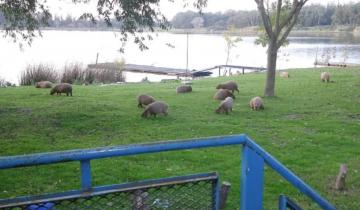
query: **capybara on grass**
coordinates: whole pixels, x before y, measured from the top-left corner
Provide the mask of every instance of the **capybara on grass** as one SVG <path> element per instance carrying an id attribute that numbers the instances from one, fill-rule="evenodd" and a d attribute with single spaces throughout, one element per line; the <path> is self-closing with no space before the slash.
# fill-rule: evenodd
<path id="1" fill-rule="evenodd" d="M 230 90 L 233 94 L 235 90 L 239 93 L 238 87 L 236 82 L 234 81 L 228 81 L 228 82 L 221 84 L 217 85 L 216 89 L 225 89 Z"/>
<path id="2" fill-rule="evenodd" d="M 192 86 L 188 85 L 184 85 L 177 87 L 176 90 L 177 93 L 185 93 L 192 92 Z"/>
<path id="3" fill-rule="evenodd" d="M 57 95 L 61 95 L 61 93 L 66 93 L 66 96 L 72 96 L 72 85 L 67 83 L 62 83 L 57 85 L 53 88 L 52 88 L 50 93 L 52 96 L 55 92 Z"/>
<path id="4" fill-rule="evenodd" d="M 215 100 L 223 100 L 228 97 L 230 97 L 234 99 L 235 99 L 235 97 L 229 90 L 225 89 L 219 89 L 215 94 L 213 97 Z"/>
<path id="5" fill-rule="evenodd" d="M 280 72 L 280 77 L 287 78 L 291 77 L 290 76 L 288 72 L 284 71 Z"/>
<path id="6" fill-rule="evenodd" d="M 150 104 L 151 103 L 155 102 L 155 100 L 152 96 L 144 94 L 140 95 L 139 95 L 137 99 L 138 101 L 138 106 L 139 108 L 143 108 L 143 105 L 145 105 L 145 106 Z"/>
<path id="7" fill-rule="evenodd" d="M 259 97 L 255 97 L 250 100 L 250 105 L 251 109 L 257 111 L 257 110 L 264 109 L 264 105 L 263 100 Z"/>
<path id="8" fill-rule="evenodd" d="M 52 83 L 49 81 L 42 81 L 35 83 L 35 87 L 38 88 L 51 88 L 52 87 Z"/>
<path id="9" fill-rule="evenodd" d="M 226 98 L 226 99 L 221 102 L 219 107 L 214 111 L 217 113 L 224 113 L 228 114 L 231 110 L 232 111 L 233 102 L 233 98 L 229 97 Z"/>
<path id="10" fill-rule="evenodd" d="M 144 111 L 141 115 L 141 117 L 147 118 L 153 115 L 156 117 L 157 114 L 164 114 L 166 117 L 168 113 L 167 114 L 168 108 L 168 104 L 164 102 L 160 101 L 155 101 L 147 106 Z"/>
<path id="11" fill-rule="evenodd" d="M 327 72 L 322 72 L 321 75 L 321 81 L 324 82 L 330 82 L 330 74 Z"/>

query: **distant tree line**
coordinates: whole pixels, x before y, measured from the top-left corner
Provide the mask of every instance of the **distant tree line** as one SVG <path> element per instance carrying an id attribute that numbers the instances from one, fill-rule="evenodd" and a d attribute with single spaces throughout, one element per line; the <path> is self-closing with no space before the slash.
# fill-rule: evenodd
<path id="1" fill-rule="evenodd" d="M 68 29 L 75 28 L 85 28 L 104 29 L 109 27 L 105 21 L 97 21 L 95 25 L 91 20 L 82 19 L 78 18 L 67 15 L 66 17 L 56 16 L 55 16 L 50 19 L 49 18 L 48 25 L 45 27 L 58 28 L 70 28 Z M 5 19 L 4 16 L 3 16 L 0 11 L 0 28 L 1 28 L 6 25 Z M 121 23 L 114 21 L 113 20 L 112 25 L 115 28 L 119 28 L 121 25 Z"/>
<path id="2" fill-rule="evenodd" d="M 250 26 L 259 26 L 261 22 L 261 19 L 257 10 L 247 11 L 238 11 L 230 10 L 221 14 L 220 12 L 214 13 L 206 13 L 200 14 L 196 12 L 189 11 L 176 14 L 171 21 L 173 28 L 179 29 L 206 28 L 212 30 L 226 30 L 229 26 L 233 26 L 236 28 L 242 28 Z M 318 4 L 308 5 L 303 8 L 300 13 L 297 25 L 299 27 L 326 26 L 336 26 L 341 25 L 352 26 L 356 26 L 360 25 L 360 2 L 356 3 L 340 4 L 338 5 L 330 4 L 326 6 Z M 106 23 L 103 21 L 99 21 L 95 24 L 88 20 L 76 18 L 69 15 L 65 17 L 55 16 L 50 19 L 48 27 L 57 28 L 86 28 L 103 29 L 108 28 Z M 4 26 L 5 20 L 2 14 L 0 12 L 0 27 Z M 113 20 L 114 28 L 120 28 L 122 23 L 114 21 Z"/>
<path id="3" fill-rule="evenodd" d="M 249 11 L 236 11 L 230 10 L 224 13 L 216 12 L 218 13 L 208 13 L 200 14 L 196 12 L 189 11 L 176 14 L 171 21 L 173 28 L 181 29 L 202 28 L 206 28 L 216 30 L 224 30 L 232 26 L 240 28 L 251 26 L 259 26 L 261 22 L 261 19 L 257 10 Z M 304 7 L 300 12 L 297 26 L 300 27 L 325 26 L 337 26 L 339 25 L 356 26 L 360 25 L 360 2 L 358 3 L 351 3 L 339 5 L 330 4 L 326 6 L 318 4 L 309 5 Z"/>

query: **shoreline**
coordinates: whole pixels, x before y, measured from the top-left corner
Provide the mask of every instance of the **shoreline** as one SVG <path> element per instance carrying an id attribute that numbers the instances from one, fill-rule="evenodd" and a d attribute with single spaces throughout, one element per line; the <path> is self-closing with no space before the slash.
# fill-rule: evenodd
<path id="1" fill-rule="evenodd" d="M 352 35 L 356 37 L 360 37 L 360 26 L 357 27 L 343 26 L 334 27 L 330 26 L 320 26 L 322 27 L 316 26 L 318 27 L 296 28 L 293 29 L 289 36 L 305 35 L 316 36 L 329 36 L 342 34 L 347 35 Z M 171 29 L 165 30 L 155 29 L 155 32 L 146 31 L 143 33 L 161 33 L 182 34 L 212 34 L 216 35 L 223 34 L 226 30 L 215 30 L 206 28 L 188 29 Z M 101 32 L 120 32 L 119 28 L 90 28 L 92 27 L 86 28 L 57 28 L 48 27 L 39 29 L 42 31 L 78 31 Z M 243 36 L 258 36 L 259 34 L 257 25 L 251 27 L 239 28 L 235 30 L 234 35 Z M 1 27 L 0 31 L 4 31 Z"/>

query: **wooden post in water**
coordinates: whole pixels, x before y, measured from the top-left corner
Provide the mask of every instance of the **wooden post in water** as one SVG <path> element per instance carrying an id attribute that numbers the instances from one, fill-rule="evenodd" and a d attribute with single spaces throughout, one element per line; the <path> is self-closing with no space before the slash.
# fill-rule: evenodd
<path id="1" fill-rule="evenodd" d="M 187 40 L 186 49 L 186 79 L 187 81 L 188 71 L 188 53 L 189 49 L 188 51 L 189 39 L 189 35 L 187 32 L 186 36 Z"/>
<path id="2" fill-rule="evenodd" d="M 98 64 L 98 61 L 99 53 L 97 53 L 96 60 L 96 64 Z"/>

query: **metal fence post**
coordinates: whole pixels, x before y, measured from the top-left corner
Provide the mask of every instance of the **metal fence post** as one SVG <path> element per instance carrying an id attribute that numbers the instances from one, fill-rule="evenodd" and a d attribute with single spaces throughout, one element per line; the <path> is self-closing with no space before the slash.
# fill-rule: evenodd
<path id="1" fill-rule="evenodd" d="M 90 160 L 82 160 L 81 162 L 80 160 L 81 176 L 81 188 L 82 190 L 86 190 L 90 189 L 92 184 L 90 183 L 92 182 L 91 177 L 91 169 Z"/>
<path id="2" fill-rule="evenodd" d="M 241 178 L 241 200 L 240 202 L 241 210 L 262 210 L 263 196 L 263 184 L 264 162 L 263 158 L 245 144 L 243 147 L 242 155 Z"/>

